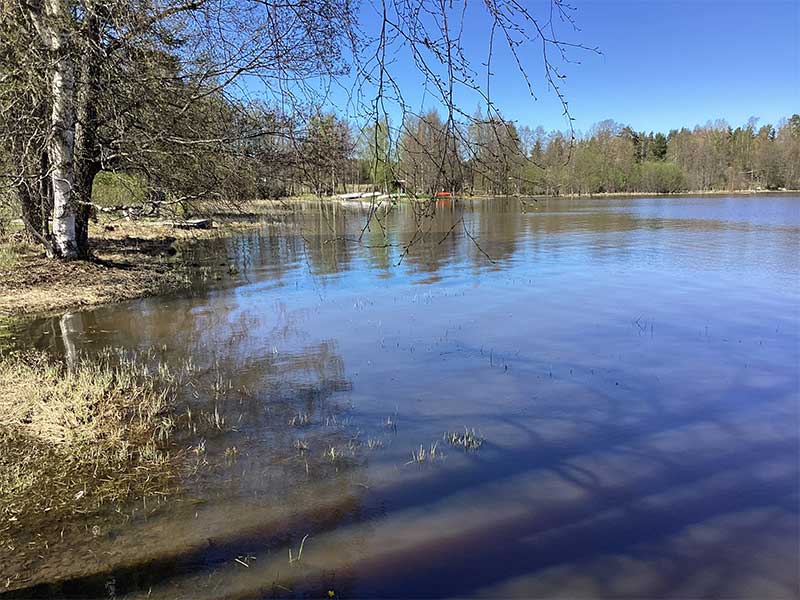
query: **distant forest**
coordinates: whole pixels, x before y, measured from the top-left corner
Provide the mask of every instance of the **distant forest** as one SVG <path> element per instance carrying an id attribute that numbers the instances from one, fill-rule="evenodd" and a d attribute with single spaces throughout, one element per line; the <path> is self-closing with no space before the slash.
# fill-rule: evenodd
<path id="1" fill-rule="evenodd" d="M 426 114 L 407 118 L 397 127 L 384 120 L 365 128 L 331 114 L 319 114 L 306 119 L 304 126 L 282 124 L 280 133 L 264 137 L 240 155 L 248 160 L 237 160 L 237 195 L 271 197 L 311 193 L 321 196 L 358 190 L 404 191 L 424 198 L 442 190 L 463 194 L 510 195 L 573 195 L 615 193 L 676 193 L 690 191 L 719 191 L 800 189 L 800 114 L 776 123 L 759 125 L 756 117 L 736 128 L 721 120 L 694 127 L 662 132 L 643 132 L 610 120 L 599 122 L 585 135 L 529 127 L 475 113 L 466 124 L 448 123 L 435 110 Z"/>
<path id="2" fill-rule="evenodd" d="M 553 195 L 639 192 L 668 193 L 691 191 L 769 190 L 800 189 L 800 114 L 773 124 L 759 125 L 755 118 L 736 128 L 721 120 L 694 127 L 662 132 L 640 132 L 610 120 L 596 124 L 588 134 L 572 137 L 566 132 L 544 130 L 474 115 L 468 126 L 448 128 L 436 111 L 407 120 L 396 130 L 385 123 L 360 130 L 332 115 L 313 119 L 296 160 L 288 161 L 296 166 L 278 179 L 288 185 L 298 181 L 320 195 L 349 190 L 354 185 L 390 189 L 398 179 L 409 192 L 424 196 L 440 190 L 471 194 L 494 194 Z"/>
<path id="3" fill-rule="evenodd" d="M 599 122 L 586 134 L 544 130 L 474 113 L 466 124 L 448 123 L 435 111 L 404 119 L 399 126 L 383 121 L 364 127 L 329 113 L 304 117 L 279 117 L 267 111 L 250 111 L 240 106 L 234 111 L 221 101 L 192 122 L 211 134 L 236 141 L 204 150 L 199 157 L 166 154 L 127 169 L 99 173 L 94 182 L 93 201 L 104 206 L 147 205 L 154 192 L 167 198 L 179 195 L 202 197 L 211 189 L 214 197 L 231 201 L 310 194 L 321 196 L 358 191 L 404 192 L 424 198 L 442 190 L 464 195 L 581 195 L 611 193 L 677 193 L 691 191 L 722 191 L 800 189 L 800 114 L 774 124 L 759 125 L 755 117 L 735 128 L 720 119 L 705 125 L 662 132 L 643 132 L 610 120 Z"/>

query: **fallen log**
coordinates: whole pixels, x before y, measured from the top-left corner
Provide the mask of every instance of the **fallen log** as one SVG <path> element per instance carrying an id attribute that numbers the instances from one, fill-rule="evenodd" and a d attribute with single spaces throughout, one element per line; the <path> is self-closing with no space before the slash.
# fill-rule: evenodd
<path id="1" fill-rule="evenodd" d="M 199 218 L 197 219 L 180 220 L 159 222 L 158 224 L 179 229 L 209 229 L 213 228 L 213 219 L 209 218 Z"/>

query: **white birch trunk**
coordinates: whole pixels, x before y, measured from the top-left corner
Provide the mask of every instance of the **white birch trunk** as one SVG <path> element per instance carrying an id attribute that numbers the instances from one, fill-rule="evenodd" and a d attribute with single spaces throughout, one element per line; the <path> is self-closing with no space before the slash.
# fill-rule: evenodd
<path id="1" fill-rule="evenodd" d="M 73 162 L 75 131 L 74 98 L 74 63 L 65 48 L 66 38 L 64 23 L 68 17 L 63 0 L 46 0 L 44 32 L 55 60 L 51 76 L 51 95 L 52 105 L 50 138 L 48 148 L 50 162 L 53 202 L 52 231 L 55 251 L 60 257 L 73 258 L 77 256 L 76 230 L 76 208 L 73 199 L 73 187 L 74 181 Z"/>

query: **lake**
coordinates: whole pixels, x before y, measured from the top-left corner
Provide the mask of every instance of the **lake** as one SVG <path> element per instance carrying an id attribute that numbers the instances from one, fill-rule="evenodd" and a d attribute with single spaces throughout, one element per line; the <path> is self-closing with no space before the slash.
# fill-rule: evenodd
<path id="1" fill-rule="evenodd" d="M 434 206 L 402 204 L 372 213 L 368 204 L 297 203 L 280 221 L 229 239 L 200 245 L 190 260 L 225 267 L 225 277 L 181 296 L 148 299 L 17 324 L 14 343 L 72 356 L 110 346 L 153 352 L 169 363 L 187 360 L 248 394 L 219 407 L 230 426 L 205 442 L 209 456 L 229 456 L 222 466 L 200 473 L 176 498 L 135 508 L 124 521 L 109 516 L 97 532 L 66 540 L 42 564 L 35 594 L 186 598 L 315 597 L 799 597 L 800 536 L 800 196 L 772 196 L 441 201 Z M 466 432 L 482 445 L 469 450 L 449 443 L 445 435 Z"/>

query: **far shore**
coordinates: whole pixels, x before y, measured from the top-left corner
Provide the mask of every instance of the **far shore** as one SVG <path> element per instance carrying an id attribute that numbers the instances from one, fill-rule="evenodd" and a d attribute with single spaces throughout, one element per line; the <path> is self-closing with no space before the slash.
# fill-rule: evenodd
<path id="1" fill-rule="evenodd" d="M 413 202 L 426 202 L 438 200 L 488 200 L 500 198 L 532 198 L 538 200 L 547 200 L 563 198 L 574 199 L 656 197 L 729 196 L 794 195 L 800 195 L 800 189 L 758 190 L 714 190 L 670 192 L 612 192 L 590 193 L 538 194 L 511 194 L 507 195 L 497 194 L 454 194 L 450 197 L 434 198 L 427 196 L 415 196 L 407 195 L 399 197 L 391 195 L 372 196 L 366 195 L 360 197 L 343 198 L 341 194 L 330 196 L 319 196 L 311 194 L 295 195 L 275 201 L 276 205 L 283 203 L 289 204 L 301 202 L 316 201 L 325 201 L 347 203 L 370 203 L 374 200 L 379 203 L 408 201 Z"/>
<path id="2" fill-rule="evenodd" d="M 708 190 L 706 191 L 696 191 L 674 192 L 659 193 L 653 192 L 616 192 L 588 194 L 563 194 L 559 196 L 543 196 L 547 198 L 554 198 L 561 197 L 576 198 L 633 197 L 675 197 L 698 196 L 746 196 L 769 195 L 777 195 L 788 194 L 793 195 L 800 194 L 800 190 L 733 190 L 729 191 L 719 190 Z"/>
<path id="3" fill-rule="evenodd" d="M 481 194 L 453 197 L 459 199 L 478 199 L 509 198 L 533 198 L 539 200 L 549 200 L 563 198 L 573 199 L 614 198 L 659 197 L 674 197 L 713 196 L 748 196 L 771 195 L 800 195 L 800 190 L 741 190 L 725 191 L 715 190 L 709 191 L 659 192 L 619 192 L 587 193 L 576 193 L 552 195 L 539 194 L 531 195 L 514 194 L 506 196 Z"/>

